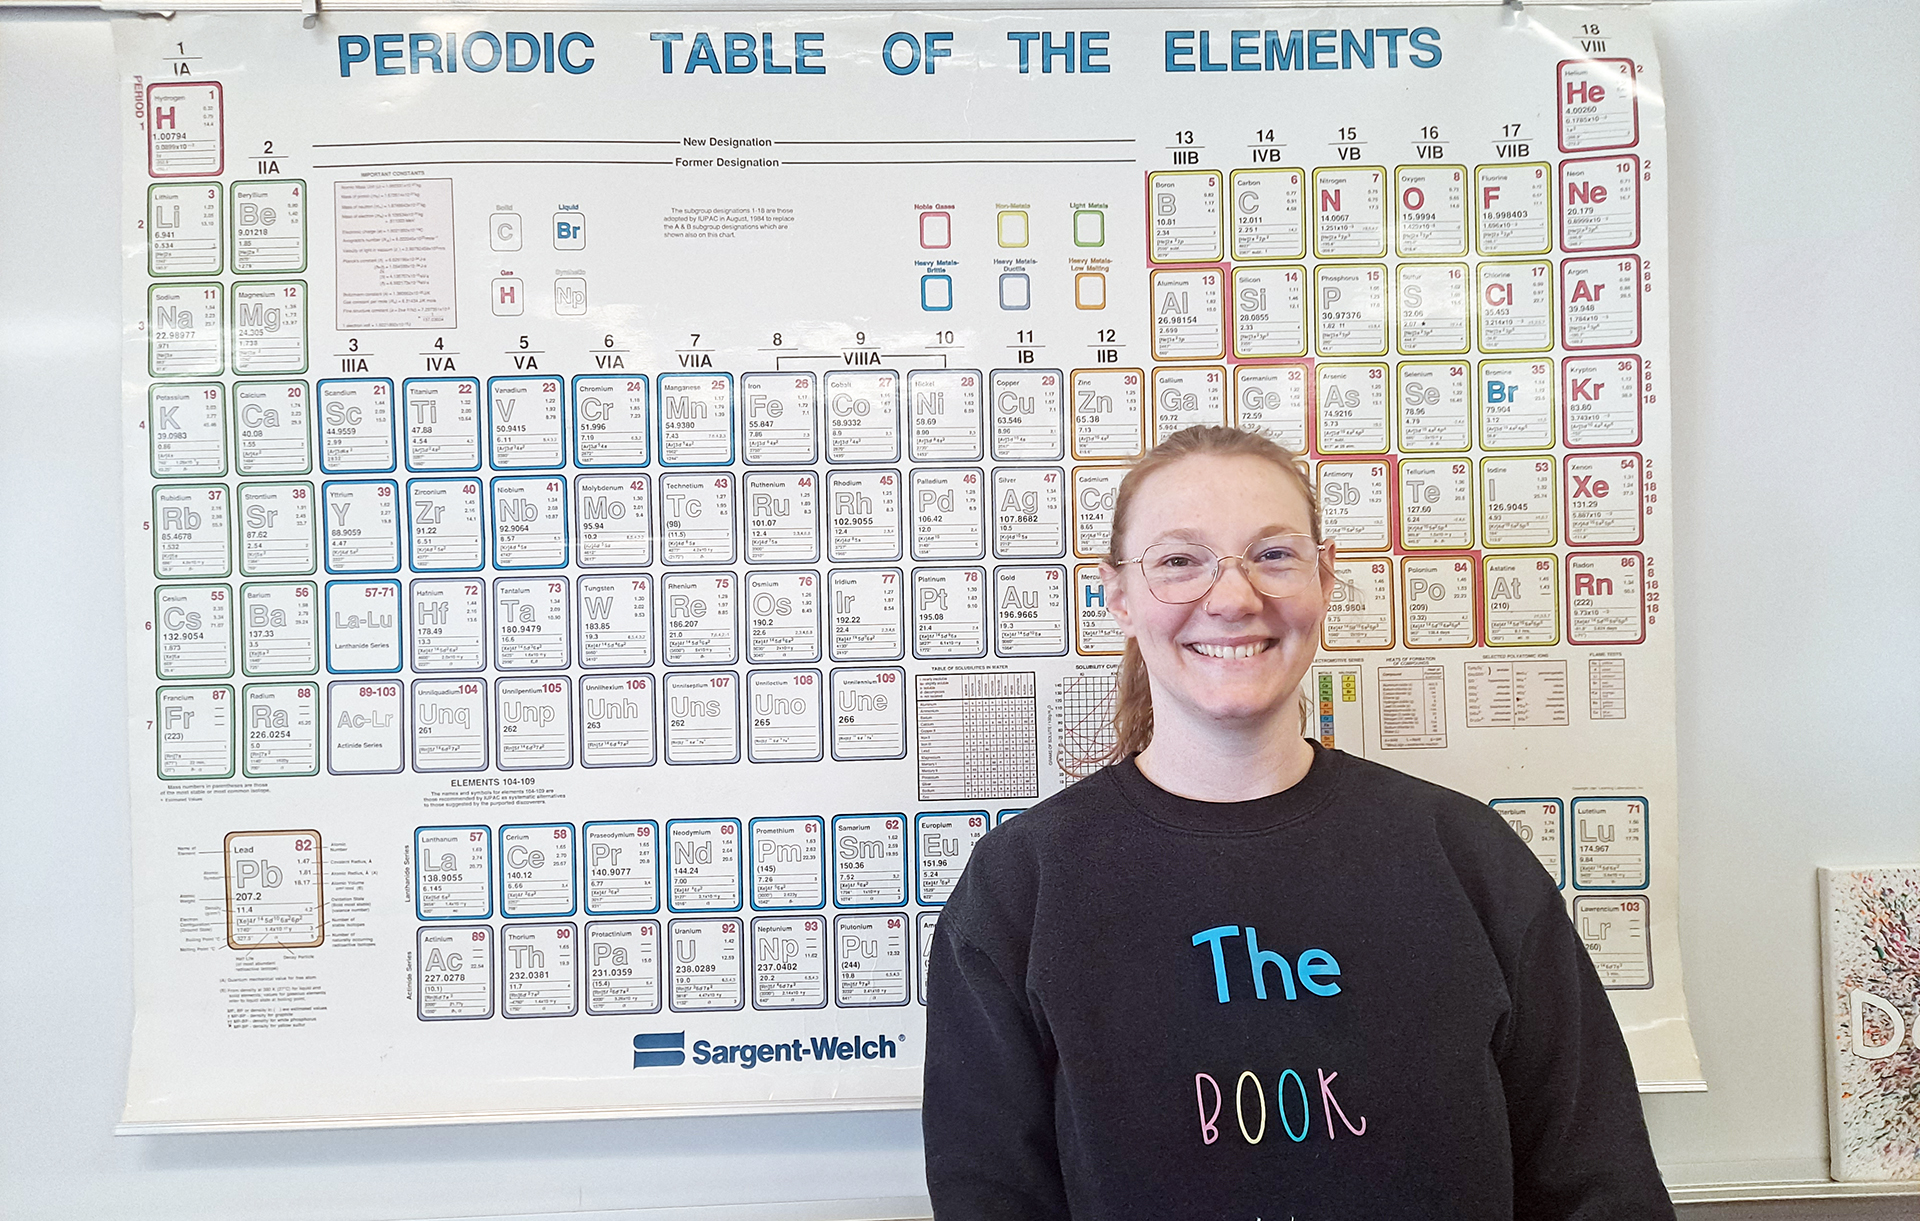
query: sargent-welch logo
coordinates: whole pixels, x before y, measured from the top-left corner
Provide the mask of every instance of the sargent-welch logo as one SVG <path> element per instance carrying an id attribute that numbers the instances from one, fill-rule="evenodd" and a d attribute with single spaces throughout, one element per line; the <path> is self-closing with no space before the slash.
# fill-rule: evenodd
<path id="1" fill-rule="evenodd" d="M 847 1038 L 823 1037 L 795 1038 L 784 1042 L 751 1044 L 715 1044 L 702 1038 L 692 1044 L 692 1062 L 696 1065 L 733 1065 L 749 1070 L 760 1064 L 783 1061 L 820 1063 L 824 1062 L 897 1058 L 899 1044 L 905 1041 L 906 1035 L 868 1037 L 856 1034 Z M 687 1063 L 686 1031 L 665 1033 L 644 1033 L 633 1036 L 633 1067 L 678 1067 Z"/>

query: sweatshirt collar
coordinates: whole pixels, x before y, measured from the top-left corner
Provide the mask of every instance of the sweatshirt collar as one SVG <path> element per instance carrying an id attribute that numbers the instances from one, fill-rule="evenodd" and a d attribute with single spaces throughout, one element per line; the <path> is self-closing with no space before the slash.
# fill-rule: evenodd
<path id="1" fill-rule="evenodd" d="M 1175 795 L 1154 784 L 1138 768 L 1133 755 L 1108 769 L 1108 774 L 1130 805 L 1151 821 L 1185 831 L 1228 834 L 1267 831 L 1306 817 L 1325 805 L 1339 785 L 1341 755 L 1308 738 L 1315 756 L 1307 774 L 1293 786 L 1275 793 L 1250 800 L 1223 802 L 1203 801 Z"/>

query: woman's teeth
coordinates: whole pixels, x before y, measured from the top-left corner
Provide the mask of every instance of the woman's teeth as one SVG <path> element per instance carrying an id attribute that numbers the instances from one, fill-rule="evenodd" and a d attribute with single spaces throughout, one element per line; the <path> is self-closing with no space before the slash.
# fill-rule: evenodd
<path id="1" fill-rule="evenodd" d="M 1272 644 L 1271 639 L 1258 642 L 1238 645 L 1217 645 L 1198 643 L 1190 643 L 1187 647 L 1204 656 L 1222 659 L 1239 659 L 1251 657 L 1267 650 Z"/>

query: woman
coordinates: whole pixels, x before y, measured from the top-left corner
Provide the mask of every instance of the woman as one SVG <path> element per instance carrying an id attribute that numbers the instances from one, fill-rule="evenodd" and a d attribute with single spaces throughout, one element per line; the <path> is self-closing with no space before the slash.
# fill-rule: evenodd
<path id="1" fill-rule="evenodd" d="M 1291 454 L 1263 438 L 1226 428 L 1193 428 L 1172 437 L 1141 460 L 1119 488 L 1105 578 L 1110 611 L 1128 641 L 1117 694 L 1112 764 L 984 837 L 940 920 L 930 953 L 924 1123 L 929 1187 L 938 1218 L 1501 1218 L 1672 1218 L 1646 1136 L 1628 1056 L 1608 1002 L 1550 878 L 1496 814 L 1472 799 L 1302 739 L 1299 694 L 1333 585 L 1333 543 L 1321 541 L 1312 491 Z"/>

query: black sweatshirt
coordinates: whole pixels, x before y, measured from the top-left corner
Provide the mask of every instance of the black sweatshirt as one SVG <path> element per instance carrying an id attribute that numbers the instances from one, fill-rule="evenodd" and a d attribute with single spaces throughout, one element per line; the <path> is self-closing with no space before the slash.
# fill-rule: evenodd
<path id="1" fill-rule="evenodd" d="M 1468 797 L 1318 745 L 1310 773 L 1290 790 L 1249 802 L 1203 803 L 1164 793 L 1128 762 L 1107 768 L 983 837 L 939 920 L 928 963 L 928 1033 L 923 1120 L 930 1194 L 939 1219 L 1108 1218 L 1310 1221 L 1445 1218 L 1611 1221 L 1675 1216 L 1651 1155 L 1628 1054 L 1606 996 L 1550 878 L 1497 814 Z"/>

